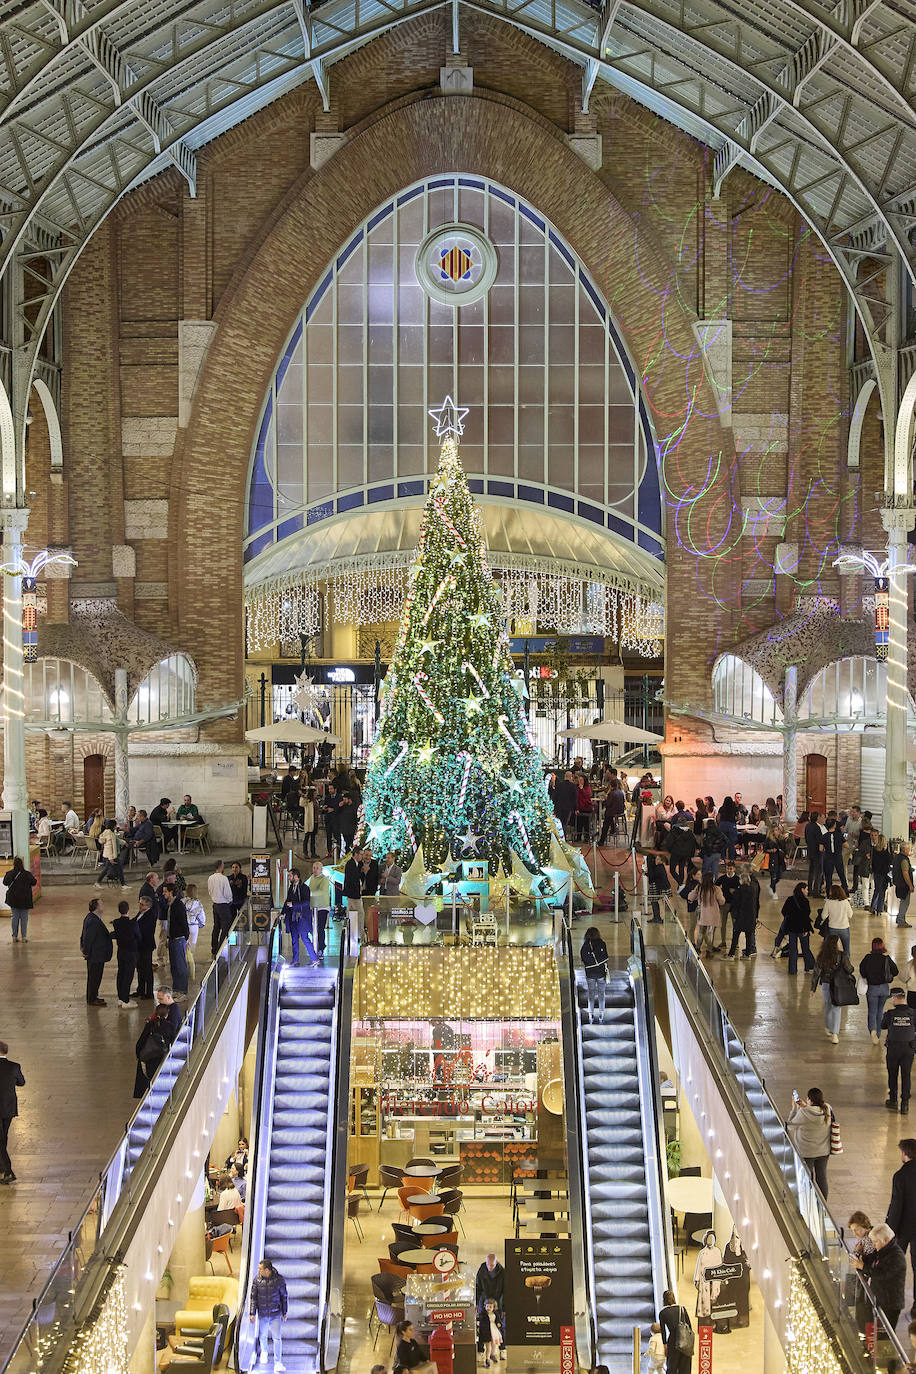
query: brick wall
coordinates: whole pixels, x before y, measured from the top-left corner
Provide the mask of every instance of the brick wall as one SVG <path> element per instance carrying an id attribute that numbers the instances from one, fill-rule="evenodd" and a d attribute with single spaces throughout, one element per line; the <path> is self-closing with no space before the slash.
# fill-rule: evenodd
<path id="1" fill-rule="evenodd" d="M 603 141 L 604 165 L 595 175 L 566 146 L 582 77 L 579 69 L 508 26 L 477 16 L 461 30 L 476 85 L 473 96 L 441 96 L 437 76 L 446 56 L 449 17 L 443 10 L 399 26 L 332 67 L 330 116 L 322 116 L 317 90 L 305 85 L 200 151 L 197 199 L 191 201 L 177 172 L 168 172 L 126 197 L 76 265 L 65 299 L 67 365 L 64 404 L 69 533 L 81 565 L 73 584 L 108 584 L 127 614 L 191 652 L 200 669 L 199 700 L 204 706 L 236 697 L 242 683 L 241 544 L 247 470 L 254 427 L 277 356 L 298 310 L 342 241 L 378 203 L 425 174 L 463 170 L 491 176 L 527 198 L 552 220 L 577 251 L 609 301 L 641 376 L 657 436 L 664 446 L 669 536 L 667 693 L 676 701 L 710 702 L 709 672 L 716 654 L 785 613 L 799 585 L 774 571 L 778 544 L 797 542 L 803 589 L 838 593 L 839 583 L 823 557 L 826 542 L 864 530 L 860 496 L 880 487 L 881 450 L 874 419 L 867 422 L 861 474 L 845 471 L 846 383 L 843 331 L 846 303 L 839 277 L 787 202 L 748 175 L 732 172 L 718 201 L 711 198 L 709 150 L 599 82 L 591 113 Z M 698 319 L 731 321 L 732 407 L 727 415 L 705 368 L 693 328 Z M 179 322 L 212 320 L 217 328 L 201 369 L 186 426 L 179 418 Z M 348 133 L 347 144 L 316 173 L 309 165 L 309 135 L 319 119 Z M 124 500 L 167 500 L 165 523 L 125 535 Z M 130 543 L 136 552 L 136 576 L 112 578 L 112 547 Z M 214 739 L 238 737 L 239 724 L 219 721 L 204 732 Z M 779 507 L 783 522 L 762 518 L 760 502 Z"/>

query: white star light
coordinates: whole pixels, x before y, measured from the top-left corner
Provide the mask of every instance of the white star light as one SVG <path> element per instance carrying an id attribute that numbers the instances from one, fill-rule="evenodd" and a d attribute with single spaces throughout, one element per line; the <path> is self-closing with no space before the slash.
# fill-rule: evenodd
<path id="1" fill-rule="evenodd" d="M 490 623 L 490 615 L 483 613 L 470 614 L 468 618 L 473 629 L 482 628 Z"/>
<path id="2" fill-rule="evenodd" d="M 461 842 L 461 853 L 467 853 L 476 849 L 480 838 L 477 834 L 473 833 L 469 827 L 465 833 L 457 835 L 456 839 Z"/>
<path id="3" fill-rule="evenodd" d="M 420 763 L 426 765 L 430 764 L 436 751 L 434 746 L 428 742 L 417 750 L 417 758 Z"/>
<path id="4" fill-rule="evenodd" d="M 481 713 L 481 706 L 482 698 L 471 693 L 465 700 L 465 707 L 468 715 L 477 714 Z"/>
<path id="5" fill-rule="evenodd" d="M 370 842 L 373 840 L 382 840 L 385 834 L 393 829 L 392 825 L 387 825 L 375 823 L 369 829 L 367 838 Z"/>
<path id="6" fill-rule="evenodd" d="M 316 709 L 324 699 L 324 690 L 315 684 L 314 679 L 303 672 L 296 680 L 296 684 L 291 694 L 291 698 L 297 710 L 305 714 Z"/>
<path id="7" fill-rule="evenodd" d="M 511 792 L 520 793 L 523 791 L 523 786 L 520 780 L 512 777 L 506 779 L 506 783 L 508 788 Z"/>
<path id="8" fill-rule="evenodd" d="M 439 408 L 430 409 L 428 413 L 436 423 L 435 435 L 440 438 L 450 434 L 460 436 L 463 432 L 463 419 L 468 413 L 468 409 L 456 407 L 451 397 L 447 396 Z"/>
<path id="9" fill-rule="evenodd" d="M 433 653 L 434 649 L 442 642 L 436 639 L 423 640 L 419 650 L 419 657 L 421 657 L 427 653 Z"/>

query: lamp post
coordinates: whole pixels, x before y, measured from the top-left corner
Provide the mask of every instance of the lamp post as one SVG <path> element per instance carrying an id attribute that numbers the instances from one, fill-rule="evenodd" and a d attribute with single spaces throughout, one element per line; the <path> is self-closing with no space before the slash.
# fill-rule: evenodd
<path id="1" fill-rule="evenodd" d="M 22 541 L 30 512 L 22 507 L 3 511 L 4 549 L 8 556 L 0 565 L 0 569 L 5 573 L 3 617 L 3 708 L 4 752 L 3 807 L 12 814 L 13 851 L 28 861 L 29 832 L 25 750 L 25 722 L 26 704 L 23 665 L 23 580 L 33 583 L 47 565 L 55 563 L 77 565 L 69 554 L 41 551 L 29 562 L 24 558 Z"/>
<path id="2" fill-rule="evenodd" d="M 879 556 L 867 551 L 843 554 L 834 561 L 834 566 L 846 571 L 858 569 L 868 572 L 875 581 L 877 595 L 887 595 L 887 619 L 876 618 L 877 657 L 887 659 L 887 677 L 885 717 L 886 744 L 882 828 L 889 837 L 906 837 L 908 833 L 908 804 L 906 735 L 908 708 L 907 673 L 907 596 L 904 577 L 916 571 L 916 565 L 907 561 L 907 533 L 910 525 L 903 519 L 895 520 L 896 511 L 888 508 L 881 512 L 888 535 L 887 555 Z M 910 514 L 901 510 L 901 517 Z"/>

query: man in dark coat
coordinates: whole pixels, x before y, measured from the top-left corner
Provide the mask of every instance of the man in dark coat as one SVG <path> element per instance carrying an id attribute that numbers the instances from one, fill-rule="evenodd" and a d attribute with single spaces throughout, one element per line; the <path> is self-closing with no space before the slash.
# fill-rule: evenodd
<path id="1" fill-rule="evenodd" d="M 861 1259 L 853 1260 L 854 1267 L 866 1270 L 864 1277 L 875 1303 L 885 1314 L 891 1329 L 895 1328 L 905 1302 L 906 1266 L 906 1257 L 889 1225 L 883 1224 L 872 1228 L 868 1235 L 876 1251 L 866 1262 Z"/>
<path id="2" fill-rule="evenodd" d="M 808 860 L 808 896 L 812 898 L 823 895 L 823 857 L 826 846 L 825 836 L 818 822 L 819 812 L 812 811 L 803 831 Z"/>
<path id="3" fill-rule="evenodd" d="M 503 1309 L 505 1285 L 505 1271 L 494 1253 L 490 1253 L 485 1258 L 484 1262 L 479 1266 L 476 1277 L 476 1304 L 479 1309 L 482 1302 L 488 1299 L 493 1299 L 497 1302 L 500 1313 Z"/>
<path id="4" fill-rule="evenodd" d="M 129 905 L 125 900 L 118 904 L 118 916 L 112 924 L 112 930 L 117 946 L 117 991 L 119 1006 L 123 1008 L 133 1008 L 137 1004 L 131 1000 L 131 986 L 136 968 L 139 949 L 139 932 L 136 920 L 129 915 Z"/>
<path id="5" fill-rule="evenodd" d="M 8 1150 L 8 1139 L 11 1122 L 18 1114 L 18 1101 L 16 1088 L 25 1086 L 25 1081 L 20 1064 L 8 1059 L 8 1044 L 0 1040 L 0 1183 L 7 1184 L 15 1181 L 16 1176 L 13 1171 Z"/>
<path id="6" fill-rule="evenodd" d="M 564 829 L 564 833 L 568 832 L 576 812 L 577 792 L 572 772 L 568 770 L 561 777 L 557 777 L 553 792 L 554 810 Z"/>
<path id="7" fill-rule="evenodd" d="M 887 1225 L 891 1227 L 904 1256 L 909 1247 L 914 1279 L 914 1310 L 916 1310 L 916 1138 L 905 1138 L 898 1142 L 902 1163 L 892 1178 L 892 1192 L 886 1219 Z"/>
<path id="8" fill-rule="evenodd" d="M 98 996 L 105 964 L 112 959 L 114 948 L 112 936 L 102 919 L 102 906 L 100 898 L 90 899 L 88 913 L 84 920 L 80 940 L 80 950 L 87 964 L 87 983 L 86 1000 L 88 1005 L 105 1006 L 107 1002 Z"/>
<path id="9" fill-rule="evenodd" d="M 188 972 L 186 954 L 186 946 L 189 935 L 189 926 L 186 907 L 184 902 L 174 889 L 170 889 L 170 901 L 168 907 L 168 943 L 170 970 L 173 988 L 176 996 L 184 997 L 188 990 Z"/>
<path id="10" fill-rule="evenodd" d="M 141 1000 L 153 1000 L 153 956 L 156 945 L 158 910 L 154 890 L 152 896 L 143 895 L 141 890 L 136 921 L 138 934 L 137 979 L 138 984 L 136 996 Z"/>

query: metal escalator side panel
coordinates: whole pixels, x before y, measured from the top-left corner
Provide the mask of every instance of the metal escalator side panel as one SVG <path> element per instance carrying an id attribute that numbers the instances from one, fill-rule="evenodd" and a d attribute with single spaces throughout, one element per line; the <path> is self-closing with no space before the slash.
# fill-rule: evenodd
<path id="1" fill-rule="evenodd" d="M 564 927 L 562 939 L 555 944 L 560 990 L 565 1120 L 567 1137 L 567 1159 L 573 1280 L 574 1321 L 579 1366 L 593 1369 L 597 1360 L 597 1319 L 594 1297 L 595 1293 L 591 1212 L 587 1183 L 588 1175 L 587 1135 L 583 1085 L 583 1068 L 576 981 L 570 932 Z"/>
<path id="2" fill-rule="evenodd" d="M 249 1166 L 239 1272 L 239 1300 L 234 1343 L 234 1363 L 237 1370 L 249 1369 L 252 1363 L 253 1337 L 247 1319 L 248 1291 L 253 1270 L 252 1255 L 261 1256 L 267 1204 L 273 1107 L 273 1096 L 279 1023 L 280 989 L 284 960 L 278 959 L 267 980 L 259 1023 L 255 1070 L 256 1100 L 254 1104 L 252 1133 L 249 1145 Z"/>
<path id="3" fill-rule="evenodd" d="M 343 1328 L 343 1260 L 347 1186 L 349 1097 L 355 960 L 347 953 L 348 941 L 342 938 L 335 1005 L 335 1020 L 332 1039 L 332 1074 L 326 1142 L 326 1197 L 330 1200 L 325 1217 L 322 1274 L 323 1307 L 320 1334 L 320 1349 L 323 1370 L 335 1369 L 338 1361 Z"/>
<path id="4" fill-rule="evenodd" d="M 634 1002 L 634 1019 L 641 1109 L 646 1163 L 647 1193 L 656 1307 L 662 1307 L 664 1291 L 673 1287 L 673 1242 L 670 1215 L 666 1200 L 668 1174 L 655 1027 L 654 999 L 647 971 L 642 930 L 635 918 L 631 923 L 631 945 L 633 953 L 629 962 L 629 973 Z"/>

